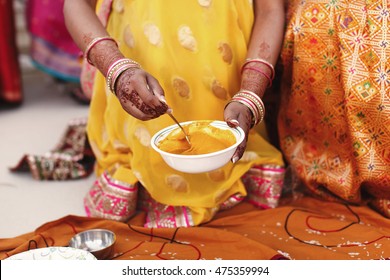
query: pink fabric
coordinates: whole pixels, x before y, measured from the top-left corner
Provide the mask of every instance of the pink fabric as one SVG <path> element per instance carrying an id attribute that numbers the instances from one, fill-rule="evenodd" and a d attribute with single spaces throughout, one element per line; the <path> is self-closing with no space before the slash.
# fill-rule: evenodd
<path id="1" fill-rule="evenodd" d="M 12 1 L 0 1 L 0 105 L 4 101 L 8 103 L 19 103 L 23 100 L 20 68 L 18 60 L 18 52 L 16 44 L 14 15 Z"/>
<path id="2" fill-rule="evenodd" d="M 87 216 L 101 217 L 107 219 L 119 221 L 126 221 L 135 213 L 138 190 L 138 185 L 129 185 L 123 182 L 118 181 L 114 179 L 108 174 L 102 174 L 95 182 L 93 186 L 89 191 L 84 199 L 84 204 Z"/>
<path id="3" fill-rule="evenodd" d="M 144 226 L 148 228 L 166 228 L 187 227 L 194 226 L 194 223 L 190 208 L 183 206 L 175 206 L 162 204 L 154 200 L 141 184 L 137 183 L 132 185 L 114 179 L 108 174 L 104 172 L 96 181 L 85 197 L 84 204 L 87 216 L 92 217 L 97 217 L 125 222 L 135 214 L 137 209 L 146 212 L 146 219 Z M 279 166 L 264 165 L 251 168 L 242 178 L 248 192 L 247 199 L 239 194 L 233 195 L 220 206 L 215 208 L 214 211 L 230 209 L 246 199 L 251 203 L 261 209 L 275 208 L 278 204 L 283 184 L 285 169 Z"/>
<path id="4" fill-rule="evenodd" d="M 27 13 L 27 22 L 29 30 L 32 34 L 34 36 L 41 38 L 55 46 L 64 52 L 78 56 L 80 51 L 67 30 L 64 19 L 63 10 L 64 0 L 47 1 L 43 0 L 29 0 L 26 11 Z"/>
<path id="5" fill-rule="evenodd" d="M 80 51 L 70 35 L 66 27 L 63 12 L 64 0 L 47 1 L 43 0 L 28 0 L 26 8 L 27 27 L 31 35 L 31 46 L 30 50 L 32 59 L 36 63 L 38 67 L 56 77 L 61 79 L 79 81 L 81 69 L 80 56 Z"/>

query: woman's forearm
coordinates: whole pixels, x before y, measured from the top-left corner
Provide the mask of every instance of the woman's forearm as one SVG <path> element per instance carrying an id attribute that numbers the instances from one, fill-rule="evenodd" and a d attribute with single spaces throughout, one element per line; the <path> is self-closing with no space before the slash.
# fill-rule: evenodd
<path id="1" fill-rule="evenodd" d="M 254 7 L 255 19 L 252 32 L 251 39 L 248 50 L 248 57 L 257 57 L 265 59 L 275 65 L 279 55 L 283 38 L 284 30 L 284 24 L 285 18 L 284 5 L 282 0 L 258 0 L 254 2 Z"/>
<path id="2" fill-rule="evenodd" d="M 102 25 L 95 12 L 96 1 L 92 0 L 65 0 L 63 9 L 65 21 L 66 26 L 71 35 L 75 42 L 82 51 L 84 51 L 90 41 L 94 39 L 95 37 L 108 36 L 104 26 Z"/>
<path id="3" fill-rule="evenodd" d="M 254 8 L 255 18 L 247 54 L 247 58 L 258 58 L 266 60 L 274 66 L 278 60 L 284 33 L 284 18 L 285 20 L 284 4 L 283 0 L 258 0 L 254 2 Z M 242 82 L 241 86 L 246 89 L 253 91 L 262 96 L 266 88 L 269 84 L 269 79 L 262 75 L 256 75 L 249 71 L 242 78 Z M 266 65 L 256 65 L 270 77 L 271 73 Z"/>
<path id="4" fill-rule="evenodd" d="M 96 38 L 109 36 L 105 28 L 100 21 L 95 12 L 96 0 L 65 0 L 64 5 L 64 15 L 67 28 L 73 39 L 83 53 L 90 43 L 90 42 Z M 107 70 L 112 62 L 123 57 L 114 41 L 101 41 L 90 50 L 88 54 L 89 60 L 104 74 L 106 74 Z"/>

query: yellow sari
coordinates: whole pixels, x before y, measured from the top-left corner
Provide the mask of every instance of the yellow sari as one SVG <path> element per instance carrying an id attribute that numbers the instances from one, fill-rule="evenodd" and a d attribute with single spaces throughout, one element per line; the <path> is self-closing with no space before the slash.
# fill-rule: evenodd
<path id="1" fill-rule="evenodd" d="M 165 127 L 174 124 L 168 116 L 144 122 L 134 118 L 123 110 L 117 98 L 107 89 L 104 77 L 99 73 L 96 77 L 87 130 L 90 143 L 97 159 L 96 172 L 100 177 L 86 198 L 85 205 L 89 214 L 124 221 L 135 211 L 137 202 L 147 213 L 146 227 L 160 227 L 194 226 L 210 220 L 218 210 L 231 206 L 251 193 L 250 200 L 260 207 L 276 207 L 280 193 L 284 171 L 281 154 L 258 133 L 252 130 L 244 157 L 237 164 L 230 163 L 216 171 L 199 174 L 187 174 L 172 170 L 150 146 L 150 140 L 154 133 Z M 108 33 L 119 42 L 119 46 L 124 55 L 139 62 L 144 69 L 156 77 L 164 89 L 167 100 L 179 121 L 200 120 L 223 120 L 223 110 L 227 102 L 240 87 L 240 67 L 245 58 L 254 17 L 251 1 L 234 0 L 220 1 L 194 0 L 190 1 L 174 0 L 167 1 L 151 0 L 114 0 L 107 26 Z M 109 186 L 116 188 L 115 196 L 103 195 Z"/>

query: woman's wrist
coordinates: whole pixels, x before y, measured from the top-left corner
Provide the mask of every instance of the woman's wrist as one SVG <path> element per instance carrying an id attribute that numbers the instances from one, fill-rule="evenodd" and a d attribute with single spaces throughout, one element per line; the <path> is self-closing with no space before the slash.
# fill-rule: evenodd
<path id="1" fill-rule="evenodd" d="M 89 52 L 88 58 L 92 63 L 95 67 L 101 71 L 103 75 L 106 75 L 110 66 L 116 61 L 125 57 L 120 51 L 115 41 L 106 40 L 100 42 L 93 47 Z"/>
<path id="2" fill-rule="evenodd" d="M 262 97 L 264 93 L 267 88 L 272 86 L 272 82 L 275 75 L 275 71 L 273 65 L 266 60 L 259 58 L 248 58 L 243 64 L 241 70 L 241 88 L 255 93 L 259 96 Z"/>

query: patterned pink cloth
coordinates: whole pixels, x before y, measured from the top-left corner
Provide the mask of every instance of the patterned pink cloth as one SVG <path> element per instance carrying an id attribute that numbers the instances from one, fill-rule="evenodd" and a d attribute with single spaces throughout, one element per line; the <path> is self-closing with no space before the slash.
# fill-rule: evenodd
<path id="1" fill-rule="evenodd" d="M 43 0 L 28 0 L 26 8 L 27 26 L 31 36 L 31 42 L 30 51 L 33 61 L 37 67 L 55 77 L 69 81 L 79 81 L 81 69 L 80 59 L 80 51 L 70 35 L 66 27 L 63 12 L 64 0 L 47 1 Z"/>

